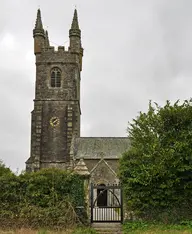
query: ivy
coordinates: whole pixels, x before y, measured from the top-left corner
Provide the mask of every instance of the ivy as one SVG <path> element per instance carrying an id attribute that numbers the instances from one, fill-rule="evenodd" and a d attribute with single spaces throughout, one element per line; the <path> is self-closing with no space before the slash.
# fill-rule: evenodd
<path id="1" fill-rule="evenodd" d="M 0 202 L 1 206 L 0 213 L 0 226 L 5 226 L 8 224 L 12 226 L 26 225 L 28 227 L 52 227 L 50 228 L 59 227 L 66 227 L 70 225 L 82 222 L 82 219 L 86 219 L 86 212 L 81 212 L 81 218 L 75 207 L 85 207 L 84 194 L 84 180 L 81 176 L 70 171 L 55 169 L 43 169 L 37 172 L 29 173 L 24 173 L 18 176 L 6 170 L 2 169 L 5 165 L 0 166 L 0 172 L 2 171 L 0 178 Z"/>

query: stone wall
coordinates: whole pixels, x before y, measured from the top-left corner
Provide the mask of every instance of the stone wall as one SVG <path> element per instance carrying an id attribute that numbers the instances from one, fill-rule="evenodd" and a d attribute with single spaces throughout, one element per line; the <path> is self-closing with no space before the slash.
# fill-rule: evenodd
<path id="1" fill-rule="evenodd" d="M 110 184 L 117 183 L 119 181 L 116 175 L 118 168 L 118 159 L 104 159 L 103 161 L 96 159 L 84 159 L 84 161 L 91 175 L 90 176 L 90 182 L 98 184 L 107 184 L 112 183 Z"/>

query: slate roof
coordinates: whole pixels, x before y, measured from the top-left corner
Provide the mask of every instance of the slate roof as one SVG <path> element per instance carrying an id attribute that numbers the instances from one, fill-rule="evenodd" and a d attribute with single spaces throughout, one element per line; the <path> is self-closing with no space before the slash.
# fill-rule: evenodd
<path id="1" fill-rule="evenodd" d="M 73 149 L 75 158 L 79 158 L 83 157 L 85 159 L 91 159 L 91 158 L 95 159 L 99 159 L 103 157 L 105 158 L 109 158 L 118 159 L 124 151 L 125 152 L 130 146 L 130 140 L 126 137 L 79 137 L 81 138 L 76 138 L 74 141 L 74 147 Z"/>

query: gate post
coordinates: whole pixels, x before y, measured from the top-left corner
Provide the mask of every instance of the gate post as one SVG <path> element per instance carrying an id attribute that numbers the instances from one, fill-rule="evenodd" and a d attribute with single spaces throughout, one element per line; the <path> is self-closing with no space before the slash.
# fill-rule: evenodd
<path id="1" fill-rule="evenodd" d="M 123 207 L 124 207 L 123 200 L 123 189 L 122 185 L 120 185 L 121 187 L 120 186 L 121 190 L 120 188 L 121 194 L 121 223 L 123 223 L 124 217 L 123 218 L 124 214 Z"/>
<path id="2" fill-rule="evenodd" d="M 93 188 L 93 183 L 91 183 L 91 223 L 93 223 L 93 207 L 94 209 L 93 204 L 93 197 L 94 195 L 93 194 L 93 190 L 94 186 Z"/>
<path id="3" fill-rule="evenodd" d="M 75 172 L 80 175 L 83 176 L 84 180 L 84 190 L 85 196 L 84 198 L 85 202 L 85 206 L 87 207 L 85 207 L 88 218 L 89 218 L 90 211 L 89 210 L 89 186 L 90 174 L 86 165 L 83 159 L 84 158 L 81 158 L 74 169 Z"/>

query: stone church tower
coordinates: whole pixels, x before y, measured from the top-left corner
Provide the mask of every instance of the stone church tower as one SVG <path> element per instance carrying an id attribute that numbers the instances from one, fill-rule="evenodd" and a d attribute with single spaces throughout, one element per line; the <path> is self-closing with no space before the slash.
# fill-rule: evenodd
<path id="1" fill-rule="evenodd" d="M 38 10 L 35 27 L 33 31 L 34 43 L 34 52 L 36 59 L 36 78 L 34 106 L 34 110 L 32 111 L 31 126 L 31 154 L 26 163 L 26 171 L 35 171 L 44 168 L 51 167 L 66 168 L 73 167 L 73 160 L 70 151 L 72 141 L 72 137 L 80 137 L 80 117 L 81 113 L 80 106 L 80 85 L 82 65 L 83 50 L 81 44 L 81 31 L 78 23 L 77 10 L 75 9 L 73 19 L 69 33 L 69 39 L 70 41 L 68 50 L 65 50 L 64 46 L 59 46 L 57 51 L 49 43 L 48 32 L 43 29 L 40 10 Z"/>

